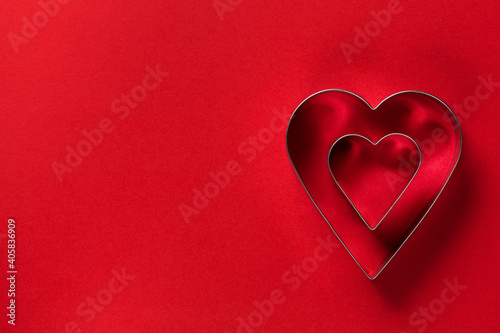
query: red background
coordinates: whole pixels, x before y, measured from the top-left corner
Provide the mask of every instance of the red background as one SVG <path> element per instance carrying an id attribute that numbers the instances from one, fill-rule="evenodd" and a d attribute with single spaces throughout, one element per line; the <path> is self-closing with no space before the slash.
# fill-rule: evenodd
<path id="1" fill-rule="evenodd" d="M 401 1 L 402 10 L 348 63 L 339 46 L 343 42 L 353 44 L 356 26 L 362 28 L 373 19 L 370 11 L 386 10 L 388 1 L 227 1 L 234 10 L 225 12 L 221 21 L 211 1 L 70 1 L 27 43 L 21 44 L 17 55 L 7 37 L 10 32 L 21 34 L 22 20 L 41 9 L 36 1 L 4 1 L 0 6 L 0 43 L 0 147 L 1 155 L 0 216 L 1 276 L 5 275 L 7 218 L 17 219 L 17 315 L 15 329 L 1 313 L 1 331 L 64 333 L 66 324 L 74 321 L 82 332 L 236 332 L 239 316 L 246 318 L 256 309 L 252 302 L 267 300 L 274 289 L 282 289 L 285 298 L 254 332 L 413 332 L 422 327 L 409 324 L 411 314 L 440 297 L 447 279 L 468 287 L 425 327 L 426 332 L 495 332 L 499 326 L 498 243 L 500 228 L 497 219 L 500 180 L 497 147 L 500 88 L 461 121 L 464 140 L 463 155 L 450 181 L 428 216 L 378 279 L 369 281 L 344 249 L 339 246 L 294 292 L 281 276 L 313 254 L 319 236 L 325 239 L 331 232 L 302 187 L 287 157 L 284 129 L 248 163 L 237 147 L 269 125 L 276 109 L 290 113 L 306 96 L 329 87 L 354 91 L 374 105 L 399 90 L 420 90 L 436 95 L 452 107 L 475 93 L 479 75 L 499 81 L 498 1 Z M 111 118 L 116 128 L 60 183 L 50 164 L 64 161 L 67 145 L 74 147 L 84 138 L 81 131 L 97 128 L 102 118 Z M 209 173 L 223 170 L 231 159 L 241 164 L 241 172 L 187 224 L 178 209 L 181 203 L 192 205 L 193 188 L 200 189 L 211 180 Z M 143 81 L 147 67 L 159 65 L 171 74 L 123 121 L 111 109 L 111 103 Z M 89 322 L 75 312 L 78 306 L 108 286 L 113 270 L 124 269 L 136 278 Z M 0 292 L 1 307 L 6 313 L 8 285 L 3 277 Z"/>

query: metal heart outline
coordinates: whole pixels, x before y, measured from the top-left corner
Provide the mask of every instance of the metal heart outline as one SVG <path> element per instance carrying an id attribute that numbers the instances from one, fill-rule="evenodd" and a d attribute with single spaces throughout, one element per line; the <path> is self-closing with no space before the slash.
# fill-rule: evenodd
<path id="1" fill-rule="evenodd" d="M 311 200 L 332 231 L 336 236 L 349 254 L 367 277 L 368 279 L 372 280 L 376 279 L 392 260 L 420 225 L 432 208 L 448 183 L 460 159 L 462 153 L 463 143 L 463 137 L 459 122 L 456 116 L 449 106 L 445 102 L 433 95 L 425 92 L 414 90 L 406 90 L 395 93 L 382 100 L 377 106 L 373 107 L 362 97 L 350 91 L 342 89 L 324 89 L 309 96 L 300 103 L 291 115 L 287 128 L 286 135 L 286 139 L 287 153 L 292 166 L 305 190 Z M 454 164 L 439 191 L 430 204 L 427 210 L 406 237 L 401 242 L 397 249 L 392 252 L 389 259 L 385 260 L 381 266 L 374 275 L 370 275 L 360 263 L 333 227 L 331 223 L 320 208 L 305 185 L 298 171 L 293 162 L 288 144 L 290 125 L 295 115 L 302 105 L 310 99 L 316 96 L 328 92 L 340 92 L 349 94 L 357 98 L 361 101 L 372 111 L 376 111 L 383 103 L 392 98 L 399 95 L 409 93 L 421 94 L 435 100 L 439 104 L 451 115 L 456 125 L 455 129 L 459 135 L 459 151 Z"/>
<path id="2" fill-rule="evenodd" d="M 369 229 L 373 231 L 377 229 L 377 228 L 393 208 L 405 192 L 415 177 L 419 170 L 421 165 L 422 157 L 422 153 L 420 148 L 416 141 L 409 136 L 405 134 L 401 133 L 391 133 L 386 135 L 381 138 L 375 143 L 371 140 L 363 135 L 355 134 L 347 134 L 341 137 L 334 142 L 331 147 L 328 154 L 327 161 L 329 170 L 335 182 L 344 195 L 365 224 Z M 382 141 L 387 138 L 391 136 L 395 136 L 397 135 L 403 136 L 409 139 L 414 143 L 418 150 L 419 155 L 419 159 L 418 166 L 410 180 L 392 203 L 392 204 L 386 212 L 373 228 L 367 223 L 365 219 L 339 183 L 332 170 L 330 164 L 330 156 L 332 151 L 334 147 L 338 142 L 344 138 L 349 137 L 355 136 L 364 139 L 374 146 L 376 146 Z"/>

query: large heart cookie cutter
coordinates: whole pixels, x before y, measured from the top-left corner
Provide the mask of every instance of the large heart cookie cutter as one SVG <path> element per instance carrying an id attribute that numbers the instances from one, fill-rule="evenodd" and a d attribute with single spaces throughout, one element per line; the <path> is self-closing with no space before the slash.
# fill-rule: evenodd
<path id="1" fill-rule="evenodd" d="M 458 162 L 462 149 L 462 135 L 458 121 L 451 109 L 440 99 L 430 94 L 417 91 L 405 91 L 394 94 L 382 101 L 377 107 L 373 108 L 361 97 L 349 91 L 337 89 L 331 89 L 318 92 L 305 99 L 292 114 L 288 125 L 286 138 L 288 155 L 297 174 L 306 191 L 337 237 L 368 278 L 375 279 L 390 262 L 420 224 L 434 204 L 446 185 Z M 410 138 L 418 148 L 420 158 L 418 168 L 406 186 L 390 205 L 384 208 L 387 212 L 378 223 L 368 225 L 332 174 L 330 166 L 330 154 L 335 144 L 343 137 L 354 135 L 364 138 L 373 144 L 381 142 L 383 138 L 393 135 L 400 135 Z"/>

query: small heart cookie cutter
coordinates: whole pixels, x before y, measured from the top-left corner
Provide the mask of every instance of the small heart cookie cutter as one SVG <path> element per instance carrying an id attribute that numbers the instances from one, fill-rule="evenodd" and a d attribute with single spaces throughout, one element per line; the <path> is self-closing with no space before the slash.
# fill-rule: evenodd
<path id="1" fill-rule="evenodd" d="M 417 174 L 421 164 L 422 154 L 421 150 L 417 142 L 407 135 L 402 133 L 391 133 L 384 136 L 374 143 L 373 141 L 366 137 L 362 135 L 358 134 L 348 134 L 344 135 L 335 141 L 332 145 L 329 151 L 328 156 L 328 167 L 333 178 L 338 187 L 341 191 L 365 224 L 372 231 L 377 229 L 380 224 L 393 208 L 404 193 L 410 185 L 413 180 Z M 413 142 L 418 150 L 418 154 L 419 158 L 417 167 L 411 178 L 404 188 L 397 196 L 393 201 L 390 206 L 385 213 L 373 227 L 370 226 L 354 203 L 344 190 L 341 185 L 340 185 L 331 168 L 331 164 L 329 163 L 331 154 L 335 145 L 341 140 L 348 137 L 359 137 L 367 141 L 374 146 L 377 146 L 380 142 L 389 137 L 398 135 L 405 137 Z"/>
<path id="2" fill-rule="evenodd" d="M 329 89 L 320 91 L 309 96 L 300 103 L 291 115 L 286 134 L 287 152 L 292 165 L 300 181 L 310 198 L 333 232 L 356 263 L 370 280 L 376 279 L 400 250 L 425 218 L 440 196 L 446 186 L 458 163 L 462 152 L 463 142 L 462 132 L 457 117 L 448 105 L 444 101 L 433 95 L 425 92 L 413 90 L 402 91 L 391 95 L 380 102 L 376 107 L 372 107 L 367 101 L 360 96 L 350 91 L 342 89 Z M 435 100 L 447 113 L 450 121 L 454 123 L 455 134 L 457 134 L 459 145 L 455 147 L 454 162 L 447 172 L 447 175 L 442 185 L 425 207 L 423 215 L 419 215 L 419 218 L 413 222 L 394 248 L 390 252 L 373 273 L 367 271 L 354 255 L 335 229 L 311 194 L 310 190 L 306 186 L 295 164 L 290 152 L 289 141 L 291 123 L 299 109 L 308 101 L 315 96 L 330 92 L 341 92 L 354 96 L 364 103 L 372 111 L 377 110 L 383 103 L 396 96 L 404 94 L 420 94 Z M 352 206 L 368 227 L 370 231 L 374 231 L 394 206 L 408 188 L 411 182 L 415 177 L 421 166 L 419 162 L 418 168 L 410 181 L 375 228 L 370 228 L 356 207 L 352 203 L 333 175 L 330 166 L 328 166 L 330 173 L 338 187 L 351 203 Z M 412 137 L 405 135 L 415 143 L 418 149 L 420 157 L 422 156 L 422 151 L 418 143 Z M 327 163 L 328 163 L 330 153 L 337 140 L 330 147 L 328 152 Z M 394 132 L 384 136 L 397 135 L 403 134 Z M 361 135 L 357 135 L 363 137 L 373 144 L 371 140 Z M 383 138 L 376 142 L 375 145 L 379 143 Z"/>

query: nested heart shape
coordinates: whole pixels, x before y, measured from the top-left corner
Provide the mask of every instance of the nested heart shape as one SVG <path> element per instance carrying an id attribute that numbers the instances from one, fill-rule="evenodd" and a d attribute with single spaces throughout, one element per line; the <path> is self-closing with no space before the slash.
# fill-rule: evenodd
<path id="1" fill-rule="evenodd" d="M 415 176 L 420 166 L 421 152 L 416 142 L 405 134 L 393 133 L 385 136 L 375 143 L 360 135 L 354 134 L 344 136 L 337 140 L 331 147 L 328 158 L 330 171 L 337 185 L 370 230 L 375 230 L 387 215 L 410 184 Z"/>
<path id="2" fill-rule="evenodd" d="M 389 97 L 374 108 L 356 94 L 343 90 L 325 90 L 310 96 L 299 105 L 291 117 L 287 131 L 287 150 L 293 166 L 310 197 L 341 242 L 369 279 L 375 279 L 387 265 L 415 230 L 432 207 L 447 183 L 460 157 L 462 145 L 462 136 L 457 119 L 445 103 L 430 94 L 414 91 L 401 92 Z M 349 202 L 346 198 L 345 191 L 350 199 L 352 195 L 359 197 L 356 189 L 363 185 L 348 173 L 357 169 L 336 163 L 338 156 L 350 157 L 336 144 L 345 143 L 342 138 L 352 137 L 353 133 L 374 143 L 382 144 L 389 135 L 396 133 L 412 140 L 420 152 L 418 167 L 412 174 L 411 179 L 396 174 L 393 165 L 381 170 L 389 171 L 388 184 L 396 189 L 394 196 L 378 194 L 384 190 L 378 188 L 372 192 L 373 202 L 367 203 L 366 197 Z M 415 165 L 405 153 L 397 154 L 411 171 L 411 165 Z M 369 177 L 368 167 L 362 177 Z M 407 141 L 405 147 L 413 151 Z M 356 209 L 360 203 L 363 209 Z M 389 159 L 389 164 L 395 162 Z"/>

